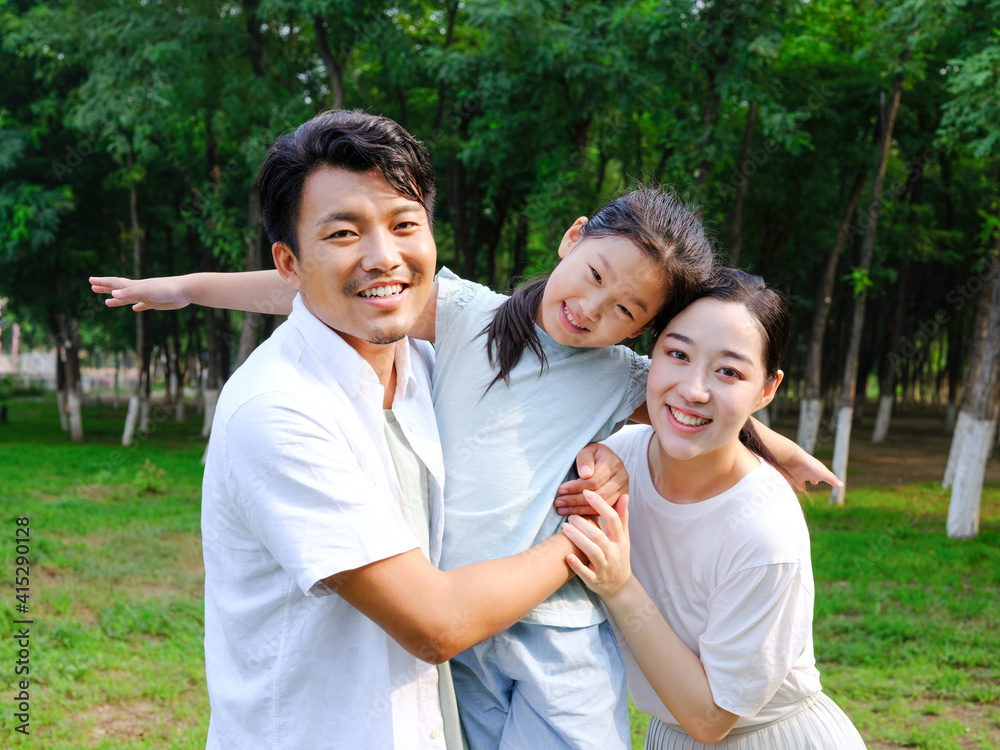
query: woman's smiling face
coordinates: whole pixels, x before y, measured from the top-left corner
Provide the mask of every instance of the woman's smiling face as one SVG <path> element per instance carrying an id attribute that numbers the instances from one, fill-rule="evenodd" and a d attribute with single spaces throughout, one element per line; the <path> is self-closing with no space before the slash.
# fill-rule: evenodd
<path id="1" fill-rule="evenodd" d="M 781 374 L 767 382 L 763 360 L 764 344 L 761 326 L 744 304 L 703 297 L 694 302 L 672 320 L 659 338 L 653 353 L 647 388 L 647 404 L 651 421 L 663 451 L 676 460 L 686 460 L 711 453 L 738 440 L 739 432 L 751 414 L 769 402 L 781 380 Z"/>

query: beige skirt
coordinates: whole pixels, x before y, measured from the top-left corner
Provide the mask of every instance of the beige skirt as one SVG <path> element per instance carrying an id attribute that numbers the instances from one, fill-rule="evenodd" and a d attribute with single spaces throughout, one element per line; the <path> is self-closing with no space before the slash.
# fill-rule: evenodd
<path id="1" fill-rule="evenodd" d="M 643 750 L 864 750 L 866 746 L 847 715 L 828 697 L 821 692 L 808 699 L 800 710 L 780 720 L 760 726 L 734 730 L 719 742 L 709 745 L 698 743 L 680 728 L 663 722 L 655 717 L 651 718 Z"/>

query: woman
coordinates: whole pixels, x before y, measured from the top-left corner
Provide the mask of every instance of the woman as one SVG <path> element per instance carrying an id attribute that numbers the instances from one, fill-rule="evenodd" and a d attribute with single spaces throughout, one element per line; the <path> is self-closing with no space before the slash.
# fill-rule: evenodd
<path id="1" fill-rule="evenodd" d="M 638 708 L 652 715 L 645 747 L 649 750 L 690 748 L 854 750 L 865 745 L 846 715 L 822 692 L 813 654 L 812 629 L 814 590 L 807 527 L 787 472 L 759 440 L 748 417 L 770 402 L 783 376 L 779 366 L 788 338 L 788 314 L 777 295 L 756 276 L 723 268 L 689 306 L 671 320 L 657 340 L 648 381 L 647 401 L 652 427 L 630 427 L 605 441 L 623 460 L 631 476 L 631 502 L 625 497 L 613 508 L 590 492 L 586 498 L 603 519 L 605 531 L 576 516 L 563 529 L 589 559 L 589 566 L 573 555 L 567 561 L 584 583 L 602 598 L 616 625 L 625 660 L 630 694 Z"/>

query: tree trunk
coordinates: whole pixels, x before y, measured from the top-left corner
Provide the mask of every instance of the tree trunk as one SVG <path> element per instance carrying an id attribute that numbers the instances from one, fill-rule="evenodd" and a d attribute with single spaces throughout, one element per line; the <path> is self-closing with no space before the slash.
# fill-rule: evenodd
<path id="1" fill-rule="evenodd" d="M 751 161 L 750 151 L 757 118 L 758 105 L 754 100 L 750 105 L 745 126 L 742 150 L 738 166 L 736 195 L 729 222 L 729 265 L 733 267 L 738 266 L 742 248 L 742 213 L 746 194 Z"/>
<path id="2" fill-rule="evenodd" d="M 993 445 L 993 434 L 996 411 L 998 367 L 1000 360 L 1000 274 L 994 273 L 990 287 L 986 318 L 985 334 L 979 351 L 978 366 L 970 366 L 970 377 L 960 420 L 964 415 L 967 423 L 956 463 L 947 523 L 948 538 L 975 538 L 978 533 L 982 487 L 986 464 Z M 994 264 L 1000 257 L 1000 235 L 998 235 L 992 253 Z"/>
<path id="3" fill-rule="evenodd" d="M 856 297 L 848 350 L 844 369 L 843 388 L 839 405 L 833 467 L 834 474 L 844 483 L 844 487 L 832 488 L 830 504 L 844 504 L 851 427 L 856 391 L 856 380 L 864 322 L 867 291 L 863 286 Z M 871 202 L 861 249 L 861 260 L 858 270 L 866 277 L 871 268 L 875 237 L 885 175 L 890 154 L 892 133 L 901 98 L 903 79 L 902 73 L 898 73 L 895 78 L 892 98 L 884 120 L 884 128 L 877 169 L 874 177 Z M 908 61 L 911 53 L 907 49 L 902 56 L 902 63 Z"/>
<path id="4" fill-rule="evenodd" d="M 256 191 L 251 191 L 248 210 L 246 253 L 244 267 L 244 271 L 256 271 L 261 269 L 262 263 L 262 255 L 261 244 L 262 240 L 260 206 Z M 257 346 L 263 315 L 247 311 L 244 315 L 235 368 L 239 367 L 247 358 Z"/>
<path id="5" fill-rule="evenodd" d="M 343 78 L 343 66 L 349 53 L 349 48 L 345 52 L 342 63 L 335 58 L 330 48 L 323 20 L 319 15 L 313 17 L 313 25 L 316 38 L 318 51 L 324 64 L 333 97 L 332 109 L 337 110 L 345 109 L 345 98 Z"/>
<path id="6" fill-rule="evenodd" d="M 68 414 L 67 380 L 65 354 L 65 350 L 63 346 L 57 346 L 56 351 L 56 378 L 57 386 L 56 390 L 57 398 L 57 409 L 59 414 L 61 430 L 68 433 L 70 428 Z"/>
<path id="7" fill-rule="evenodd" d="M 808 453 L 814 453 L 822 417 L 823 407 L 821 396 L 822 357 L 826 328 L 831 307 L 838 263 L 847 239 L 852 220 L 865 180 L 865 171 L 861 170 L 856 176 L 841 220 L 833 247 L 827 259 L 816 296 L 806 363 L 798 433 L 796 442 Z"/>
<path id="8" fill-rule="evenodd" d="M 144 378 L 148 378 L 148 370 L 143 366 L 149 362 L 145 355 L 146 347 L 146 315 L 135 315 L 137 372 L 136 389 L 130 401 L 122 443 L 124 447 L 132 444 L 139 403 L 144 393 Z M 137 187 L 133 184 L 129 191 L 129 202 L 133 247 L 133 278 L 138 279 L 143 278 L 142 232 L 138 217 L 137 198 Z M 127 165 L 130 171 L 133 164 L 133 154 L 129 151 L 127 155 Z"/>
<path id="9" fill-rule="evenodd" d="M 905 315 L 907 309 L 911 264 L 908 258 L 904 263 L 897 286 L 897 299 L 892 324 L 888 333 L 888 345 L 885 349 L 890 353 L 883 359 L 880 381 L 880 395 L 878 412 L 872 438 L 872 444 L 880 444 L 885 442 L 888 433 L 895 394 L 897 369 L 901 363 L 899 354 Z"/>

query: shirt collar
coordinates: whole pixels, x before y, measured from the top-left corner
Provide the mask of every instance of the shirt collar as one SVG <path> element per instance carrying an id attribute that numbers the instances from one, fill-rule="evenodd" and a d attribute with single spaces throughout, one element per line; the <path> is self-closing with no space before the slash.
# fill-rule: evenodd
<path id="1" fill-rule="evenodd" d="M 288 319 L 301 333 L 308 348 L 322 365 L 325 373 L 352 397 L 358 397 L 363 387 L 380 387 L 376 374 L 367 361 L 336 332 L 320 320 L 308 309 L 300 292 L 293 299 L 293 309 Z M 395 342 L 394 364 L 397 378 L 397 390 L 393 397 L 411 397 L 416 387 L 416 381 L 411 371 L 408 337 Z"/>

